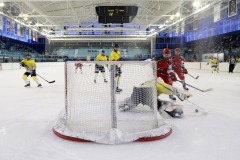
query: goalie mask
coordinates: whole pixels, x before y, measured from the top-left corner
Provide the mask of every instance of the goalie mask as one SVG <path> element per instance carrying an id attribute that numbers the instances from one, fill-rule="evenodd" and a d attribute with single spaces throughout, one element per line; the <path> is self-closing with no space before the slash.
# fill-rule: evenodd
<path id="1" fill-rule="evenodd" d="M 167 59 L 171 58 L 171 50 L 167 48 L 166 47 L 163 51 L 163 56 L 166 60 Z"/>

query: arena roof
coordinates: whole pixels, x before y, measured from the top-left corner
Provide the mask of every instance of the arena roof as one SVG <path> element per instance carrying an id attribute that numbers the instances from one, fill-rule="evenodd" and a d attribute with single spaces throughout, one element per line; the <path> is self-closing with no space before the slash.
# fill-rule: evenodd
<path id="1" fill-rule="evenodd" d="M 186 1 L 180 0 L 122 0 L 70 0 L 72 1 L 64 0 L 57 0 L 53 1 L 43 0 L 3 0 L 4 4 L 0 13 L 5 16 L 23 24 L 37 31 L 51 39 L 59 40 L 63 39 L 68 40 L 73 39 L 90 38 L 117 38 L 133 40 L 140 39 L 138 40 L 143 40 L 153 36 L 162 30 L 166 30 L 170 27 L 178 25 L 185 19 L 197 13 L 212 7 L 216 4 L 224 1 L 214 0 L 209 1 L 207 0 L 201 0 L 197 7 L 192 4 L 196 1 L 190 0 Z M 138 6 L 138 13 L 131 23 L 125 24 L 102 24 L 98 23 L 98 18 L 95 9 L 96 6 Z"/>

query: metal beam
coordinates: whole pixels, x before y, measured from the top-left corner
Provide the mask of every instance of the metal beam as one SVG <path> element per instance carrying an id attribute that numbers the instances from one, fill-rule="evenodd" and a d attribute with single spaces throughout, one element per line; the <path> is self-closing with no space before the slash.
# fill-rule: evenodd
<path id="1" fill-rule="evenodd" d="M 67 18 L 76 17 L 75 15 L 46 15 L 42 14 L 44 15 L 38 14 L 40 15 L 29 15 L 26 17 L 30 18 L 28 17 L 37 18 L 42 18 L 46 17 L 57 18 L 61 18 L 61 17 L 65 18 L 65 17 Z M 154 17 L 160 17 L 165 16 L 163 17 L 177 16 L 175 15 L 163 15 L 159 16 L 155 15 L 138 15 L 134 18 L 140 17 L 139 18 L 143 16 Z M 98 15 L 95 14 L 90 14 L 86 15 L 79 15 L 78 17 L 94 17 Z M 22 18 L 26 16 L 20 15 L 18 16 L 14 16 L 15 18 L 20 17 Z"/>
<path id="2" fill-rule="evenodd" d="M 137 28 L 125 28 L 119 27 L 116 27 L 112 28 L 69 28 L 66 30 L 71 31 L 71 30 L 76 31 L 93 31 L 91 30 L 98 31 L 102 31 L 106 30 L 111 31 L 123 31 L 121 30 L 130 31 L 139 31 L 139 29 Z"/>
<path id="3" fill-rule="evenodd" d="M 179 0 L 137 0 L 133 1 L 137 4 L 139 2 L 171 2 L 176 1 L 174 2 L 179 2 Z M 89 2 L 94 1 L 99 3 L 102 2 L 106 2 L 106 0 L 70 0 L 72 1 L 85 2 Z M 24 2 L 49 2 L 49 0 L 24 0 Z M 23 0 L 2 0 L 2 2 L 23 2 Z M 66 0 L 53 0 L 57 2 L 57 1 L 62 2 L 66 2 Z M 201 2 L 209 2 L 210 0 L 201 0 Z M 112 2 L 119 2 L 119 0 L 112 0 Z M 194 2 L 196 0 L 187 0 L 190 2 Z M 211 0 L 213 1 L 214 1 L 216 0 Z"/>
<path id="4" fill-rule="evenodd" d="M 116 38 L 118 37 L 112 38 L 108 38 L 110 37 L 103 39 L 105 38 L 82 38 L 78 37 L 80 38 L 47 38 L 52 41 L 50 42 L 54 42 L 58 41 L 59 42 L 63 41 L 64 42 L 69 41 L 67 42 L 72 41 L 79 41 L 90 42 L 90 41 L 94 42 L 98 41 L 96 42 L 112 42 L 127 41 L 127 42 L 132 41 L 136 42 L 137 41 L 147 41 L 147 38 Z"/>
<path id="5" fill-rule="evenodd" d="M 179 2 L 178 0 L 178 4 L 176 1 L 175 5 L 170 6 L 168 9 L 166 9 L 164 14 L 167 14 L 172 11 L 176 9 L 182 5 L 180 4 L 184 3 L 181 1 Z M 157 22 L 162 18 L 165 16 L 160 16 L 155 18 L 151 21 L 150 21 L 148 26 L 150 26 Z"/>
<path id="6" fill-rule="evenodd" d="M 38 13 L 42 15 L 44 14 L 43 11 L 39 10 L 32 2 L 27 2 L 27 4 L 25 0 L 23 3 L 25 3 L 25 5 L 34 10 Z M 49 22 L 51 24 L 55 24 L 52 20 L 47 17 L 42 17 L 46 19 L 45 20 Z"/>

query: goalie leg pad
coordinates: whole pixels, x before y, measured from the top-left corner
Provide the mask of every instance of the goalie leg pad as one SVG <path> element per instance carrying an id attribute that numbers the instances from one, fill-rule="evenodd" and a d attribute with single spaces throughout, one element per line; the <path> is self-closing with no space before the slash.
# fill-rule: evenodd
<path id="1" fill-rule="evenodd" d="M 149 106 L 152 110 L 153 108 L 153 88 L 151 87 L 134 87 L 133 90 L 133 92 L 131 96 L 131 101 L 132 105 L 136 106 L 141 103 L 141 104 Z"/>
<path id="2" fill-rule="evenodd" d="M 128 98 L 123 101 L 119 102 L 119 110 L 122 111 L 131 110 L 140 105 L 141 104 L 142 106 L 145 105 L 150 107 L 150 109 L 153 109 L 154 104 L 153 97 L 153 87 L 134 87 L 133 90 L 133 94 L 132 92 L 131 97 Z M 159 104 L 162 102 L 158 102 Z"/>

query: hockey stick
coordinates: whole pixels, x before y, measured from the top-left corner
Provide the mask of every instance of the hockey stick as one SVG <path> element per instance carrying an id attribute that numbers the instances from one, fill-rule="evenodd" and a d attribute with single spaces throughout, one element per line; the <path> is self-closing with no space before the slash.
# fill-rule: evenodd
<path id="1" fill-rule="evenodd" d="M 35 74 L 44 80 L 49 83 L 54 83 L 55 81 L 56 80 L 50 81 L 48 81 L 42 77 L 38 74 Z"/>
<path id="2" fill-rule="evenodd" d="M 209 113 L 204 109 L 192 102 L 187 99 L 187 101 L 193 105 L 194 105 L 195 111 L 197 114 L 199 111 L 199 109 L 202 113 L 203 114 L 205 115 Z"/>
<path id="3" fill-rule="evenodd" d="M 189 76 L 197 80 L 199 77 L 200 76 L 195 77 L 190 74 L 188 74 Z"/>
<path id="4" fill-rule="evenodd" d="M 179 92 L 177 88 L 175 88 L 176 92 L 174 95 L 175 95 L 182 101 L 183 101 L 189 98 L 190 96 L 189 94 L 189 96 L 180 92 Z M 171 89 L 167 87 L 162 84 L 159 84 L 168 90 L 174 93 L 174 90 Z"/>
<path id="5" fill-rule="evenodd" d="M 211 88 L 204 90 L 198 88 L 193 86 L 186 83 L 185 84 L 193 88 L 202 92 L 206 92 L 214 90 Z M 161 74 L 165 76 L 170 77 L 170 76 L 162 73 Z M 177 81 L 181 83 L 183 82 L 179 80 L 178 80 Z M 160 68 L 156 69 L 159 70 L 160 70 Z"/>
<path id="6" fill-rule="evenodd" d="M 214 90 L 211 88 L 204 90 L 198 88 L 193 86 L 186 83 L 185 82 L 186 85 L 191 87 L 202 92 L 206 92 Z M 182 81 L 178 80 L 177 81 L 181 83 L 182 83 Z"/>

